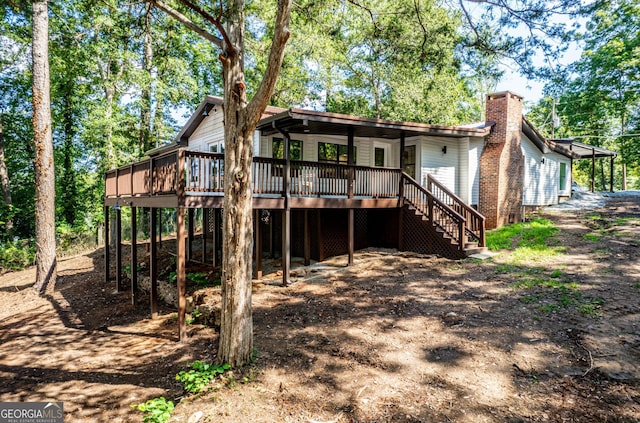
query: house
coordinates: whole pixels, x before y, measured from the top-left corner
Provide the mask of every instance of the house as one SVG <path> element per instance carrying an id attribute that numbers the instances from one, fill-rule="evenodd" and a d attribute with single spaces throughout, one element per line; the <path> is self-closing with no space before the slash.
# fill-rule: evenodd
<path id="1" fill-rule="evenodd" d="M 570 195 L 572 159 L 579 156 L 564 144 L 544 139 L 522 115 L 522 97 L 509 91 L 487 95 L 486 122 L 468 125 L 446 126 L 363 118 L 354 116 L 298 109 L 267 108 L 256 130 L 253 143 L 254 157 L 252 172 L 256 276 L 261 276 L 263 254 L 282 255 L 283 283 L 288 281 L 291 254 L 303 258 L 306 263 L 347 252 L 351 264 L 354 250 L 370 246 L 394 248 L 461 258 L 485 248 L 485 229 L 521 220 L 525 208 L 553 204 Z M 187 258 L 192 256 L 194 209 L 202 209 L 203 243 L 212 245 L 212 256 L 207 256 L 208 248 L 202 249 L 202 259 L 215 265 L 219 256 L 221 207 L 223 202 L 224 154 L 223 99 L 209 96 L 202 102 L 171 144 L 148 152 L 148 159 L 107 172 L 105 176 L 105 221 L 109 222 L 110 209 L 116 208 L 116 235 L 121 236 L 120 205 L 132 208 L 132 238 L 135 245 L 135 209 L 141 207 L 151 209 L 152 258 L 154 262 L 155 217 L 157 208 L 183 208 L 189 210 Z M 116 284 L 121 289 L 121 242 L 116 242 Z M 108 280 L 110 257 L 106 247 L 105 256 Z M 106 227 L 105 245 L 109 245 Z"/>

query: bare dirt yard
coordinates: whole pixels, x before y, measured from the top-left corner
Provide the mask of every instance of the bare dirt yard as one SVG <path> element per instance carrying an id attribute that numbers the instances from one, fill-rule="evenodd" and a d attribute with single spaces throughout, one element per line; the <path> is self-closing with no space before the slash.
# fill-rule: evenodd
<path id="1" fill-rule="evenodd" d="M 249 366 L 226 373 L 207 392 L 188 397 L 174 376 L 195 360 L 215 360 L 217 337 L 216 329 L 196 322 L 189 326 L 189 342 L 178 344 L 175 310 L 165 305 L 159 319 L 150 320 L 148 300 L 144 295 L 134 308 L 127 292 L 114 293 L 114 282 L 104 283 L 102 250 L 60 260 L 57 290 L 47 298 L 39 298 L 30 288 L 34 281 L 34 269 L 0 275 L 0 401 L 64 401 L 66 422 L 141 422 L 142 414 L 130 406 L 161 395 L 178 403 L 171 419 L 177 422 L 526 422 L 638 422 L 640 415 L 640 196 L 611 197 L 602 207 L 592 210 L 547 211 L 538 216 L 552 221 L 560 229 L 548 242 L 555 254 L 524 252 L 520 249 L 505 250 L 489 260 L 451 260 L 390 250 L 366 250 L 356 253 L 355 266 L 345 267 L 346 258 L 340 257 L 296 271 L 293 285 L 283 289 L 275 273 L 254 284 L 253 295 L 256 358 Z"/>

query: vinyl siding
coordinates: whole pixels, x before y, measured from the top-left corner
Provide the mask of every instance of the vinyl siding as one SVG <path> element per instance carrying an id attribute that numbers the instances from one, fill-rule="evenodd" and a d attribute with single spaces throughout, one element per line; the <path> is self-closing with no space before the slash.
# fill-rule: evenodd
<path id="1" fill-rule="evenodd" d="M 480 168 L 480 159 L 484 145 L 484 138 L 471 138 L 469 142 L 469 168 L 468 172 L 469 182 L 469 186 L 471 191 L 470 198 L 470 204 L 477 205 L 479 202 L 479 190 Z"/>
<path id="2" fill-rule="evenodd" d="M 188 147 L 190 150 L 201 151 L 209 151 L 209 144 L 216 142 L 224 141 L 224 129 L 222 108 L 215 108 L 210 111 L 208 116 L 204 119 L 189 138 Z"/>
<path id="3" fill-rule="evenodd" d="M 557 153 L 550 153 L 544 154 L 527 138 L 523 136 L 521 145 L 523 153 L 525 157 L 525 166 L 523 204 L 527 206 L 541 206 L 557 204 L 559 195 L 568 195 L 570 190 L 570 160 L 567 158 Z M 565 184 L 566 190 L 561 193 L 559 189 L 560 163 L 564 163 L 567 167 L 567 181 Z M 544 157 L 544 163 L 541 162 Z"/>
<path id="4" fill-rule="evenodd" d="M 421 172 L 421 185 L 426 185 L 426 176 L 429 174 L 433 175 L 436 179 L 458 195 L 459 184 L 457 182 L 458 173 L 457 168 L 459 165 L 459 149 L 458 140 L 454 138 L 434 137 L 423 137 L 421 144 L 420 154 Z M 446 144 L 447 148 L 447 154 L 442 153 L 442 149 Z"/>

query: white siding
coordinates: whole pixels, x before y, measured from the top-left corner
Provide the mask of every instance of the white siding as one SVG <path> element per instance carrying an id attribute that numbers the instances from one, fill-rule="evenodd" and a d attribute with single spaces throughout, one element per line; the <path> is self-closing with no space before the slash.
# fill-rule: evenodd
<path id="1" fill-rule="evenodd" d="M 469 170 L 468 174 L 469 178 L 469 186 L 471 191 L 470 200 L 470 204 L 477 205 L 479 202 L 479 189 L 480 167 L 480 159 L 484 146 L 484 138 L 471 138 L 469 144 Z"/>
<path id="2" fill-rule="evenodd" d="M 426 185 L 426 177 L 428 173 L 432 175 L 449 189 L 457 194 L 458 183 L 456 179 L 458 175 L 457 168 L 459 165 L 459 149 L 458 140 L 454 138 L 434 137 L 423 137 L 421 144 L 420 158 L 421 168 L 421 180 L 419 181 L 423 186 Z M 446 154 L 441 151 L 445 145 L 447 149 Z"/>
<path id="3" fill-rule="evenodd" d="M 208 145 L 215 142 L 224 142 L 224 129 L 222 107 L 218 107 L 211 110 L 208 115 L 200 124 L 189 138 L 188 147 L 190 150 L 203 151 L 209 151 Z"/>
<path id="4" fill-rule="evenodd" d="M 527 138 L 523 136 L 521 145 L 523 153 L 525 157 L 525 172 L 524 183 L 523 204 L 529 206 L 541 206 L 557 204 L 559 195 L 568 195 L 570 190 L 570 160 L 562 155 L 555 153 L 550 153 L 544 154 Z M 567 167 L 567 181 L 565 185 L 566 190 L 561 193 L 559 189 L 560 167 L 560 163 L 564 163 Z"/>

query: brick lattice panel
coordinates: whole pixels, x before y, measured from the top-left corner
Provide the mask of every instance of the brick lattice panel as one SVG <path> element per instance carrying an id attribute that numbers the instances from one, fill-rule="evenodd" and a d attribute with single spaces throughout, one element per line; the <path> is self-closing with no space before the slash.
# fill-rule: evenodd
<path id="1" fill-rule="evenodd" d="M 403 216 L 403 243 L 402 250 L 411 251 L 424 254 L 434 254 L 453 259 L 465 258 L 463 252 L 459 251 L 456 245 L 450 244 L 449 240 L 442 237 L 429 222 L 422 219 L 422 216 L 416 215 L 415 211 L 405 206 L 402 210 Z"/>

